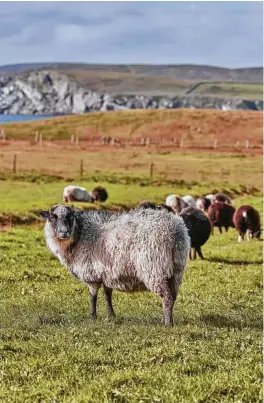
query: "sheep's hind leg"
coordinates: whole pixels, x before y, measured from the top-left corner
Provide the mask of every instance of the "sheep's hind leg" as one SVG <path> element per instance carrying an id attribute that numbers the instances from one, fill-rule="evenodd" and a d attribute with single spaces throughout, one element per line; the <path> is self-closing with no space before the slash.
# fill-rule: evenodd
<path id="1" fill-rule="evenodd" d="M 100 287 L 100 285 L 94 285 L 89 284 L 88 287 L 89 287 L 90 299 L 90 318 L 94 320 L 97 318 L 97 303 L 98 291 Z"/>
<path id="2" fill-rule="evenodd" d="M 114 317 L 116 316 L 113 308 L 112 301 L 112 294 L 113 290 L 112 289 L 107 287 L 104 284 L 104 295 L 106 303 L 107 303 L 108 315 L 109 319 L 110 317 Z"/>
<path id="3" fill-rule="evenodd" d="M 251 235 L 250 237 L 251 233 L 250 235 L 250 230 L 247 230 L 246 232 L 246 236 L 248 243 L 251 239 Z"/>
<path id="4" fill-rule="evenodd" d="M 202 259 L 204 259 L 201 249 L 201 248 L 199 245 L 197 248 L 196 246 L 196 250 L 198 254 L 198 256 Z"/>
<path id="5" fill-rule="evenodd" d="M 164 280 L 155 291 L 162 299 L 163 311 L 163 322 L 165 326 L 173 326 L 173 307 L 176 300 L 176 299 L 181 281 L 182 275 L 178 275 L 178 279 L 175 280 L 175 275 L 169 279 Z"/>

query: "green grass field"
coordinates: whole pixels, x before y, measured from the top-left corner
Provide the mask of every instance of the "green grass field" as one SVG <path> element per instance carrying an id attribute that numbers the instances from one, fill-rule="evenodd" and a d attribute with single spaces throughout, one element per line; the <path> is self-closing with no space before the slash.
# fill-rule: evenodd
<path id="1" fill-rule="evenodd" d="M 221 236 L 217 231 L 203 248 L 206 261 L 189 262 L 174 313 L 175 325 L 174 329 L 167 329 L 160 325 L 161 309 L 161 300 L 152 293 L 127 294 L 115 292 L 114 297 L 117 318 L 110 322 L 106 320 L 106 308 L 101 294 L 99 300 L 99 316 L 96 322 L 89 320 L 89 300 L 87 288 L 68 273 L 47 250 L 43 238 L 43 225 L 3 227 L 0 236 L 0 271 L 1 293 L 0 316 L 0 354 L 1 358 L 0 401 L 7 403 L 64 402 L 74 403 L 89 402 L 260 402 L 262 373 L 261 360 L 262 310 L 261 242 L 255 241 L 238 244 L 234 228 Z M 35 219 L 39 210 L 61 200 L 61 181 L 45 183 L 49 178 L 44 177 L 36 183 L 9 180 L 1 182 L 1 214 Z M 125 205 L 130 206 L 145 198 L 158 202 L 163 200 L 169 189 L 167 184 L 142 186 L 138 184 L 106 183 L 112 197 L 105 206 L 118 208 Z M 260 212 L 262 201 L 260 195 L 251 196 L 240 194 L 233 200 L 236 206 L 246 203 L 253 204 Z M 199 194 L 204 190 L 200 185 L 191 189 L 185 183 L 178 191 Z M 96 182 L 85 182 L 87 188 Z"/>
<path id="2" fill-rule="evenodd" d="M 263 99 L 263 84 L 244 83 L 224 82 L 201 82 L 196 84 L 187 90 L 188 93 L 196 94 L 205 95 L 224 97 L 231 97 L 229 98 L 238 97 L 244 99 L 259 100 Z M 193 90 L 190 89 L 193 87 Z"/>
<path id="3" fill-rule="evenodd" d="M 172 330 L 160 326 L 161 302 L 157 296 L 151 293 L 128 294 L 115 292 L 114 297 L 117 318 L 109 323 L 106 319 L 106 308 L 101 294 L 99 298 L 99 316 L 96 322 L 89 320 L 89 301 L 87 288 L 68 273 L 47 250 L 43 238 L 42 228 L 18 227 L 1 233 L 0 240 L 1 255 L 0 265 L 1 298 L 0 311 L 1 337 L 0 354 L 1 358 L 0 401 L 7 403 L 48 402 L 185 402 L 261 402 L 262 369 L 261 364 L 262 309 L 261 242 L 237 244 L 235 231 L 231 230 L 222 236 L 216 233 L 203 248 L 206 259 L 189 263 L 174 312 L 175 326 Z"/>
<path id="4" fill-rule="evenodd" d="M 175 327 L 168 329 L 160 324 L 162 308 L 160 298 L 151 293 L 130 294 L 114 292 L 113 300 L 117 318 L 108 322 L 106 318 L 106 307 L 101 292 L 99 298 L 99 313 L 97 321 L 89 320 L 89 299 L 87 287 L 70 275 L 48 251 L 43 238 L 44 222 L 40 222 L 39 211 L 61 202 L 63 187 L 70 183 L 77 183 L 90 190 L 98 184 L 105 186 L 109 193 L 109 200 L 101 205 L 75 203 L 78 208 L 104 208 L 119 209 L 132 207 L 145 199 L 156 202 L 163 202 L 169 193 L 200 195 L 218 191 L 228 192 L 232 196 L 234 205 L 251 204 L 261 213 L 262 209 L 261 156 L 249 154 L 146 152 L 81 150 L 77 151 L 59 148 L 51 153 L 35 153 L 27 149 L 27 161 L 18 153 L 18 175 L 12 175 L 8 170 L 13 152 L 5 155 L 2 147 L 3 160 L 8 166 L 2 165 L 0 177 L 0 286 L 0 402 L 9 403 L 247 403 L 262 402 L 262 266 L 262 242 L 256 241 L 238 243 L 236 231 L 232 229 L 220 236 L 218 229 L 202 249 L 206 260 L 189 261 L 174 312 Z M 80 157 L 84 159 L 85 173 L 81 181 L 78 171 Z M 154 178 L 149 177 L 149 163 L 155 159 Z M 47 122 L 47 129 L 58 135 L 57 128 Z M 43 173 L 41 163 L 46 158 L 45 166 L 49 172 Z M 27 124 L 19 134 L 27 136 Z M 245 122 L 250 123 L 245 114 Z"/>

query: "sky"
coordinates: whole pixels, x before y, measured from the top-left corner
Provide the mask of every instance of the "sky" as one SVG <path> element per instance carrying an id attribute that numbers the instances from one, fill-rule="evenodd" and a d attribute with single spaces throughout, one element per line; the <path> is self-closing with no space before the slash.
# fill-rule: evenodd
<path id="1" fill-rule="evenodd" d="M 263 5 L 261 1 L 230 2 L 191 2 L 140 1 L 102 2 L 91 1 L 83 2 L 4 2 L 0 1 L 0 65 L 35 62 L 71 62 L 125 64 L 139 63 L 150 64 L 201 64 L 233 68 L 259 66 L 263 65 Z"/>

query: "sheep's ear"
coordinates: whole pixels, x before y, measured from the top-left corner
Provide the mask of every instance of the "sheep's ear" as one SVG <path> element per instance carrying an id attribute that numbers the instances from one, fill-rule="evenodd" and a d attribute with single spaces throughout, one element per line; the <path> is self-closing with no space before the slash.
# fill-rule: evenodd
<path id="1" fill-rule="evenodd" d="M 47 220 L 49 217 L 49 211 L 42 211 L 39 213 L 41 217 L 45 220 Z"/>

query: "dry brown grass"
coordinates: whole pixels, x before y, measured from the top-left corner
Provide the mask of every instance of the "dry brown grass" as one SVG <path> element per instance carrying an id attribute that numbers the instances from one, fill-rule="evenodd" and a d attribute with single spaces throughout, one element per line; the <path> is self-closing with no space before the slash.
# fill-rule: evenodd
<path id="1" fill-rule="evenodd" d="M 254 146 L 261 147 L 262 141 L 263 113 L 253 111 L 237 111 L 227 112 L 211 110 L 201 110 L 179 109 L 177 110 L 134 110 L 118 112 L 101 112 L 75 116 L 68 116 L 23 123 L 15 123 L 2 125 L 7 133 L 9 139 L 33 140 L 36 131 L 42 132 L 44 140 L 69 140 L 71 134 L 78 134 L 82 140 L 87 140 L 104 135 L 113 136 L 117 138 L 130 139 L 141 137 L 148 137 L 154 140 L 161 141 L 173 139 L 177 142 L 182 139 L 188 142 L 207 147 L 212 145 L 213 139 L 217 139 L 218 145 L 223 144 L 234 146 L 235 142 L 249 140 Z"/>
<path id="2" fill-rule="evenodd" d="M 137 111 L 102 113 L 96 113 L 79 116 L 60 117 L 40 122 L 17 123 L 5 125 L 9 139 L 15 138 L 20 140 L 0 141 L 0 172 L 12 170 L 13 155 L 17 154 L 17 162 L 18 172 L 33 171 L 59 175 L 75 178 L 79 175 L 80 160 L 83 159 L 85 174 L 120 174 L 130 176 L 146 176 L 149 172 L 149 163 L 154 162 L 154 173 L 156 178 L 183 180 L 187 182 L 198 181 L 227 182 L 262 188 L 261 172 L 262 168 L 262 112 L 232 112 L 189 110 L 164 110 L 160 111 Z M 142 136 L 157 140 L 159 144 L 152 144 L 148 147 L 130 145 L 128 141 Z M 98 140 L 102 134 L 121 139 L 127 144 L 102 145 Z M 42 147 L 33 141 L 36 129 L 43 134 L 44 141 Z M 79 146 L 71 145 L 69 139 L 72 133 L 78 133 L 81 140 Z M 213 139 L 218 141 L 216 150 L 211 147 Z M 250 141 L 250 149 L 245 149 L 245 139 Z M 184 147 L 179 148 L 180 139 L 184 139 Z M 237 140 L 241 144 L 235 147 Z M 91 138 L 97 139 L 90 143 Z"/>
<path id="3" fill-rule="evenodd" d="M 43 146 L 33 145 L 24 141 L 13 141 L 0 148 L 0 172 L 12 171 L 13 154 L 17 154 L 17 173 L 31 171 L 73 178 L 79 178 L 81 158 L 84 162 L 84 175 L 102 175 L 106 174 L 109 176 L 117 174 L 133 177 L 149 176 L 150 163 L 154 162 L 154 175 L 155 179 L 182 180 L 190 183 L 194 181 L 199 182 L 229 182 L 229 184 L 240 184 L 247 187 L 253 186 L 260 190 L 262 186 L 261 172 L 262 166 L 262 157 L 250 152 L 244 153 L 233 153 L 205 152 L 189 150 L 185 151 L 168 151 L 152 147 L 148 149 L 141 147 L 116 148 L 109 146 L 95 146 L 85 148 L 81 146 L 63 146 L 53 143 L 44 143 Z"/>

